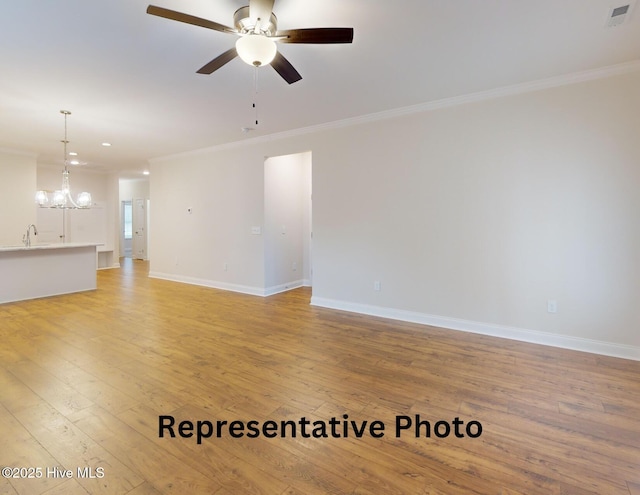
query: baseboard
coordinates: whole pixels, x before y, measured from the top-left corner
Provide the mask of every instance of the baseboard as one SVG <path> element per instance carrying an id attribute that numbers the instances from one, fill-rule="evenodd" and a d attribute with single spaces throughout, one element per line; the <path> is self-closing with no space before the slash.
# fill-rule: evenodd
<path id="1" fill-rule="evenodd" d="M 170 274 L 160 272 L 150 271 L 149 274 L 149 278 L 154 278 L 200 286 L 224 290 L 246 294 L 260 296 L 264 296 L 264 289 L 261 288 L 228 283 L 186 276 Z"/>
<path id="2" fill-rule="evenodd" d="M 192 277 L 170 274 L 160 272 L 150 271 L 148 277 L 201 286 L 240 293 L 257 296 L 265 297 L 304 286 L 305 280 L 300 280 L 275 286 L 265 288 L 246 286 L 241 285 Z"/>
<path id="3" fill-rule="evenodd" d="M 284 292 L 305 286 L 305 280 L 298 280 L 287 283 L 269 287 L 264 289 L 264 296 L 268 296 Z"/>
<path id="4" fill-rule="evenodd" d="M 116 263 L 116 264 L 110 266 L 102 267 L 97 268 L 97 270 L 107 270 L 111 269 L 120 268 L 121 267 L 120 263 Z"/>
<path id="5" fill-rule="evenodd" d="M 310 305 L 380 317 L 467 332 L 556 347 L 621 358 L 640 361 L 640 347 L 593 340 L 513 327 L 478 322 L 395 309 L 347 302 L 312 296 Z"/>

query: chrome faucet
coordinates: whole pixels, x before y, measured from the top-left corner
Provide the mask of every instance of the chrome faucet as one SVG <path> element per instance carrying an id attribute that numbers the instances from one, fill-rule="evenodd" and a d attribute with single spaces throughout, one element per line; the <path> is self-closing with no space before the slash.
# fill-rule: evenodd
<path id="1" fill-rule="evenodd" d="M 38 232 L 36 227 L 35 224 L 29 224 L 25 235 L 23 235 L 23 243 L 25 247 L 29 247 L 31 246 L 31 242 L 30 235 L 31 227 L 33 227 L 34 235 L 38 235 Z"/>

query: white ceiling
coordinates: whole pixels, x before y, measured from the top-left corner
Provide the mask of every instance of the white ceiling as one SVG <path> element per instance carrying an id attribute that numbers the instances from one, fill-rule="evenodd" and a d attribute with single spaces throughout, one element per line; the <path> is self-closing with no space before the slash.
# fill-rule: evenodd
<path id="1" fill-rule="evenodd" d="M 145 14 L 149 3 L 233 26 L 232 13 L 247 0 L 20 0 L 3 2 L 0 18 L 0 147 L 37 153 L 39 164 L 62 163 L 63 109 L 73 111 L 69 119 L 70 150 L 76 150 L 85 167 L 100 171 L 118 171 L 129 176 L 142 173 L 152 158 L 418 104 L 640 59 L 640 11 L 636 10 L 624 24 L 616 28 L 604 28 L 609 9 L 627 2 L 618 0 L 275 0 L 275 9 L 280 29 L 315 27 L 355 27 L 354 42 L 350 45 L 279 45 L 279 49 L 304 77 L 289 87 L 270 66 L 258 69 L 258 129 L 244 134 L 241 127 L 254 127 L 253 94 L 254 70 L 237 58 L 211 75 L 196 74 L 197 69 L 235 44 L 234 36 Z M 111 149 L 100 146 L 103 140 L 113 143 Z"/>

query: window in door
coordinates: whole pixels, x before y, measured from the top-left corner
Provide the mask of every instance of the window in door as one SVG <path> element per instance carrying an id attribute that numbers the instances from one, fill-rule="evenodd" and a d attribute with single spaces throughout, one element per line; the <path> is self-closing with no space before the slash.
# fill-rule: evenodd
<path id="1" fill-rule="evenodd" d="M 132 204 L 129 200 L 123 203 L 123 224 L 124 240 L 131 240 L 133 235 L 133 227 L 132 208 Z"/>

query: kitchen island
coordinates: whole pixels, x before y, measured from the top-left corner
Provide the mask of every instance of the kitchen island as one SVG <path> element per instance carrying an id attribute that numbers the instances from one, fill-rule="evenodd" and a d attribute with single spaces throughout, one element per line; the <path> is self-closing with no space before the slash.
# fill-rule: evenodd
<path id="1" fill-rule="evenodd" d="M 96 251 L 99 244 L 93 243 L 53 243 L 28 246 L 0 246 L 0 304 L 5 303 L 84 291 L 97 289 L 96 262 Z"/>

